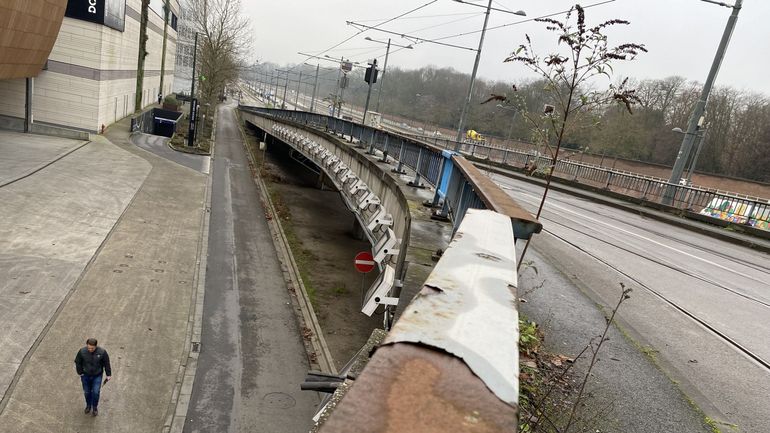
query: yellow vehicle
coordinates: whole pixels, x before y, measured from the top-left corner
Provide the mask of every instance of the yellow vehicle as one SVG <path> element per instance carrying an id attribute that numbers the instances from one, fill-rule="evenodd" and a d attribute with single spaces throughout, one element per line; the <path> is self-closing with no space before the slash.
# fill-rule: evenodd
<path id="1" fill-rule="evenodd" d="M 485 143 L 486 141 L 485 137 L 481 134 L 480 135 L 477 131 L 470 129 L 466 131 L 466 141 L 476 143 Z"/>

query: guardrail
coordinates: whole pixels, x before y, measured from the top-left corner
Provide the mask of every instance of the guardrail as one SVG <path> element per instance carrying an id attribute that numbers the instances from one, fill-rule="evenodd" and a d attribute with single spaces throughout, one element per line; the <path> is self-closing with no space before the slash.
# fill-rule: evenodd
<path id="1" fill-rule="evenodd" d="M 659 178 L 567 159 L 560 159 L 554 169 L 554 175 L 569 180 L 600 188 L 645 201 L 661 204 L 665 203 L 664 196 L 670 191 L 672 201 L 668 206 L 697 213 L 724 221 L 744 225 L 763 230 L 770 230 L 770 199 L 744 195 L 722 190 L 697 186 L 670 184 L 667 179 Z M 461 142 L 460 153 L 476 158 L 514 167 L 529 168 L 537 167 L 545 169 L 551 165 L 551 158 L 536 152 L 519 150 L 506 147 L 479 143 Z M 452 140 L 443 138 L 418 135 L 407 135 L 414 139 L 433 143 L 437 148 L 454 149 L 458 143 Z"/>
<path id="2" fill-rule="evenodd" d="M 664 197 L 668 191 L 672 191 L 671 196 L 673 202 L 667 206 L 690 211 L 724 221 L 744 225 L 763 230 L 770 230 L 770 199 L 755 197 L 717 189 L 686 185 L 670 184 L 667 179 L 659 178 L 567 159 L 560 159 L 554 170 L 554 175 L 573 181 L 615 192 L 638 199 L 660 204 L 665 202 Z M 552 158 L 529 151 L 524 151 L 504 146 L 470 142 L 460 142 L 460 153 L 476 158 L 511 166 L 530 167 L 535 166 L 545 168 L 550 166 Z M 439 148 L 446 149 L 455 149 L 459 143 L 450 139 L 420 134 L 406 134 L 407 137 L 430 143 Z"/>

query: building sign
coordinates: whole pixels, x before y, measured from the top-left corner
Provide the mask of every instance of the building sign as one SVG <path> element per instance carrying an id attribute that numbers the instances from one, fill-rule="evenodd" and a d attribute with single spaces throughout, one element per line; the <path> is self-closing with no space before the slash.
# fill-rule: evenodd
<path id="1" fill-rule="evenodd" d="M 72 18 L 91 22 L 104 25 L 119 31 L 124 31 L 126 0 L 68 0 L 65 16 Z"/>

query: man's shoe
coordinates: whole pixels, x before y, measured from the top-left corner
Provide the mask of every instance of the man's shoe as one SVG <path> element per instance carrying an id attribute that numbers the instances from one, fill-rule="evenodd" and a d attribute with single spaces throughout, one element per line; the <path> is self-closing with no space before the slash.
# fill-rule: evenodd
<path id="1" fill-rule="evenodd" d="M 94 416 L 94 417 L 98 416 L 98 411 L 95 407 L 92 412 L 92 416 Z"/>
<path id="2" fill-rule="evenodd" d="M 91 412 L 91 408 L 92 407 L 88 406 L 84 409 L 84 413 L 87 414 L 89 414 Z"/>

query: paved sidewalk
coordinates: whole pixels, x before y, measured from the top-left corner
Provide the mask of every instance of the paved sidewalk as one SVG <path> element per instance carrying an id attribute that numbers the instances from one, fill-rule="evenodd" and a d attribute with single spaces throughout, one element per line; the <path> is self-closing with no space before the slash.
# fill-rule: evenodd
<path id="1" fill-rule="evenodd" d="M 167 418 L 180 364 L 186 357 L 187 332 L 192 309 L 207 176 L 139 149 L 128 142 L 128 119 L 112 126 L 106 134 L 22 179 L 0 188 L 0 217 L 4 222 L 0 232 L 0 390 L 6 391 L 0 406 L 0 429 L 4 432 L 160 432 Z M 75 353 L 89 336 L 97 337 L 111 355 L 114 380 L 104 387 L 98 418 L 83 415 L 83 396 L 72 362 Z M 43 164 L 73 145 L 61 143 L 61 148 L 36 155 Z M 45 147 L 4 146 L 5 159 L 17 152 Z M 24 163 L 33 168 L 38 162 Z"/>

